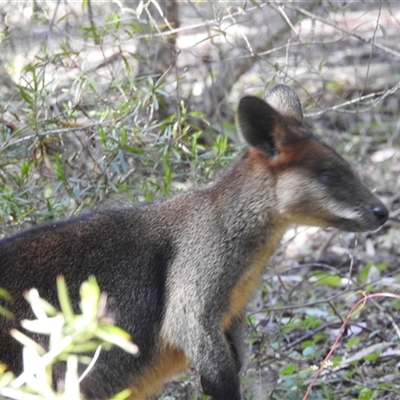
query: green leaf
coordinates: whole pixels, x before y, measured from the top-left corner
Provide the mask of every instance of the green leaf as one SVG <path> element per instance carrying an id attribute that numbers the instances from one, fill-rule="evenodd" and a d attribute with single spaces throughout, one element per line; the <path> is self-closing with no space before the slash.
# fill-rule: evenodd
<path id="1" fill-rule="evenodd" d="M 340 276 L 336 275 L 326 275 L 321 277 L 317 280 L 316 284 L 320 285 L 324 285 L 334 287 L 338 287 L 340 284 L 341 280 Z"/>
<path id="2" fill-rule="evenodd" d="M 279 371 L 279 375 L 291 375 L 295 373 L 297 366 L 296 364 L 292 363 L 283 368 Z"/>
<path id="3" fill-rule="evenodd" d="M 111 343 L 120 347 L 124 350 L 134 355 L 138 354 L 139 350 L 135 344 L 130 341 L 130 336 L 124 331 L 120 328 L 115 326 L 103 325 L 96 330 L 95 335 L 99 338 L 107 342 Z"/>
<path id="4" fill-rule="evenodd" d="M 38 290 L 34 289 L 30 289 L 25 295 L 26 300 L 30 303 L 32 309 L 35 315 L 39 319 L 44 319 L 48 316 L 54 316 L 57 314 L 57 310 L 48 302 L 39 296 Z"/>
<path id="5" fill-rule="evenodd" d="M 341 364 L 343 358 L 339 356 L 335 356 L 337 357 L 333 357 L 330 359 L 332 363 L 333 367 L 335 367 Z"/>
<path id="6" fill-rule="evenodd" d="M 8 291 L 2 288 L 0 288 L 0 297 L 4 298 L 5 300 L 10 301 L 12 300 L 12 298 Z"/>
<path id="7" fill-rule="evenodd" d="M 376 391 L 369 388 L 363 387 L 359 392 L 358 400 L 371 400 L 375 398 Z"/>
<path id="8" fill-rule="evenodd" d="M 350 349 L 356 345 L 360 342 L 361 338 L 356 336 L 354 336 L 350 338 L 346 344 L 346 348 L 349 349 Z"/>
<path id="9" fill-rule="evenodd" d="M 80 306 L 82 313 L 82 315 L 88 322 L 96 320 L 101 292 L 96 280 L 94 276 L 90 276 L 87 281 L 82 284 L 80 290 L 81 299 Z"/>
<path id="10" fill-rule="evenodd" d="M 361 270 L 358 275 L 358 278 L 363 282 L 365 282 L 368 276 L 370 269 L 373 264 L 373 263 L 369 262 L 371 263 L 367 263 Z"/>
<path id="11" fill-rule="evenodd" d="M 25 347 L 27 347 L 34 350 L 37 354 L 42 355 L 46 353 L 45 349 L 29 337 L 21 332 L 13 328 L 10 332 L 11 336 L 18 341 Z"/>
<path id="12" fill-rule="evenodd" d="M 133 153 L 139 155 L 144 155 L 145 153 L 144 151 L 135 147 L 131 146 L 124 145 L 122 148 L 124 150 L 128 152 Z"/>
<path id="13" fill-rule="evenodd" d="M 57 277 L 57 287 L 59 302 L 66 321 L 71 321 L 74 317 L 75 316 L 71 303 L 69 294 L 64 277 L 64 276 L 61 275 Z"/>
<path id="14" fill-rule="evenodd" d="M 131 397 L 132 392 L 130 389 L 126 389 L 111 398 L 110 400 L 125 400 Z M 168 400 L 168 397 L 167 397 L 163 399 L 166 400 Z M 169 398 L 172 400 L 176 398 Z"/>
<path id="15" fill-rule="evenodd" d="M 31 164 L 32 166 L 31 162 L 25 160 L 22 164 L 20 171 L 21 177 L 22 178 L 27 178 L 30 170 Z"/>
<path id="16" fill-rule="evenodd" d="M 374 361 L 380 357 L 379 353 L 375 352 L 370 354 L 369 354 L 364 357 L 364 360 L 370 361 Z"/>
<path id="17" fill-rule="evenodd" d="M 18 88 L 21 96 L 23 99 L 24 100 L 32 107 L 34 106 L 34 99 L 29 92 L 25 90 L 25 88 L 20 85 L 17 85 Z"/>
<path id="18" fill-rule="evenodd" d="M 59 153 L 56 153 L 55 156 L 55 171 L 57 174 L 60 181 L 66 182 L 66 176 L 65 172 L 61 163 L 61 157 Z"/>
<path id="19" fill-rule="evenodd" d="M 11 312 L 4 307 L 0 305 L 0 315 L 5 316 L 3 317 L 10 318 L 10 320 L 13 316 L 12 312 Z"/>
<path id="20" fill-rule="evenodd" d="M 312 346 L 309 346 L 305 348 L 304 348 L 302 352 L 303 356 L 308 356 L 315 355 L 316 351 L 317 351 L 315 346 L 314 345 L 310 345 Z"/>

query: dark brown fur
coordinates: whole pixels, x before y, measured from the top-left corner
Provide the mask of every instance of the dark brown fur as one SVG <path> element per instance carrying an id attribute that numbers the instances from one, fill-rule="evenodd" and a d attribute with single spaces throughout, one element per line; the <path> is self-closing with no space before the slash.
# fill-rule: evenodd
<path id="1" fill-rule="evenodd" d="M 64 274 L 77 309 L 79 285 L 93 273 L 110 300 L 110 307 L 118 325 L 129 332 L 141 351 L 137 359 L 117 348 L 102 352 L 90 375 L 83 380 L 82 391 L 88 399 L 104 399 L 127 387 L 133 390 L 132 399 L 145 399 L 159 390 L 164 380 L 191 365 L 200 375 L 204 392 L 216 400 L 240 400 L 241 332 L 245 307 L 261 279 L 263 270 L 289 224 L 294 223 L 321 226 L 331 226 L 350 231 L 377 230 L 387 219 L 388 211 L 358 179 L 346 161 L 316 138 L 304 127 L 301 106 L 297 95 L 285 85 L 278 85 L 269 94 L 266 101 L 253 97 L 246 97 L 239 102 L 238 125 L 249 147 L 218 179 L 206 186 L 157 202 L 138 205 L 130 209 L 96 212 L 29 230 L 0 242 L 0 286 L 9 290 L 13 297 L 12 312 L 16 315 L 14 320 L 2 319 L 0 327 L 0 356 L 16 373 L 21 371 L 21 348 L 8 334 L 10 328 L 19 327 L 19 319 L 32 317 L 28 305 L 22 297 L 23 290 L 36 287 L 42 297 L 56 304 L 55 280 L 57 275 Z"/>

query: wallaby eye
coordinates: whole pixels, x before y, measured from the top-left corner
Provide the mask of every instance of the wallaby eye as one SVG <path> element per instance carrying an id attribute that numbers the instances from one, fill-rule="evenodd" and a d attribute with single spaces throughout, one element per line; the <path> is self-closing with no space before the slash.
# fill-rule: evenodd
<path id="1" fill-rule="evenodd" d="M 319 177 L 320 182 L 327 185 L 332 184 L 337 180 L 334 173 L 333 173 L 329 171 L 325 171 L 321 173 Z"/>

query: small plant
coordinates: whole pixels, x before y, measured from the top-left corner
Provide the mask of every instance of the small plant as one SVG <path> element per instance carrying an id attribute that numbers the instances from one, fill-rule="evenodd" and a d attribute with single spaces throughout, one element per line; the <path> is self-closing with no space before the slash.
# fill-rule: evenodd
<path id="1" fill-rule="evenodd" d="M 40 297 L 36 289 L 30 290 L 26 297 L 35 315 L 36 320 L 25 320 L 20 323 L 25 329 L 35 334 L 49 336 L 49 346 L 47 350 L 40 344 L 16 329 L 11 331 L 12 336 L 23 345 L 23 357 L 24 369 L 21 375 L 16 378 L 0 364 L 0 394 L 11 399 L 20 399 L 24 398 L 40 400 L 61 399 L 81 399 L 79 388 L 79 383 L 94 365 L 101 351 L 107 351 L 111 346 L 115 345 L 134 355 L 138 353 L 138 347 L 130 341 L 130 336 L 120 328 L 112 325 L 112 321 L 106 314 L 106 298 L 101 292 L 95 278 L 91 277 L 82 284 L 80 291 L 80 306 L 81 314 L 75 314 L 69 296 L 67 287 L 63 277 L 59 276 L 57 280 L 57 286 L 61 312 L 57 310 L 45 300 Z M 52 373 L 54 365 L 61 361 L 66 362 L 66 370 L 63 390 L 55 390 L 52 386 Z M 89 364 L 82 376 L 78 374 L 78 363 Z M 128 391 L 114 397 L 119 400 L 127 397 Z M 95 352 L 93 358 L 87 354 Z"/>

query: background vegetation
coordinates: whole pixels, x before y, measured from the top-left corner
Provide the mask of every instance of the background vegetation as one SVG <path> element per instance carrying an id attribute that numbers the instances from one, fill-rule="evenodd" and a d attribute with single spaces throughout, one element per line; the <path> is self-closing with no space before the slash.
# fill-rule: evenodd
<path id="1" fill-rule="evenodd" d="M 361 290 L 370 293 L 383 291 L 398 292 L 400 287 L 399 255 L 400 145 L 399 102 L 400 74 L 400 5 L 389 1 L 313 1 L 307 2 L 243 1 L 119 1 L 112 2 L 53 0 L 15 2 L 4 0 L 0 11 L 0 237 L 54 219 L 65 218 L 88 209 L 121 206 L 165 196 L 212 179 L 240 150 L 234 127 L 234 111 L 239 98 L 246 93 L 262 96 L 276 82 L 286 83 L 297 91 L 316 132 L 350 160 L 365 180 L 391 208 L 391 220 L 378 232 L 359 235 L 300 228 L 288 232 L 273 267 L 266 272 L 264 284 L 248 318 L 248 360 L 243 377 L 246 399 L 302 399 L 312 375 L 312 365 L 319 365 L 327 354 L 349 309 L 359 298 Z M 352 316 L 336 351 L 309 396 L 313 399 L 399 399 L 399 334 L 400 301 L 388 298 L 374 298 Z M 161 399 L 201 398 L 197 378 L 187 375 L 167 385 Z"/>

